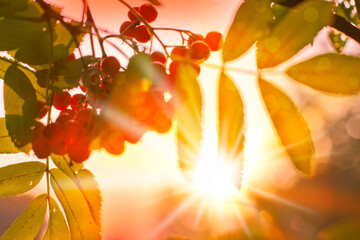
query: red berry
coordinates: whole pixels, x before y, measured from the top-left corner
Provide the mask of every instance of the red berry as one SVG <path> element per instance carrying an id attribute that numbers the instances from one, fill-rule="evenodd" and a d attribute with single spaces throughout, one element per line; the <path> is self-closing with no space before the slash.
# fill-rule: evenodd
<path id="1" fill-rule="evenodd" d="M 101 144 L 106 151 L 111 154 L 115 155 L 119 155 L 124 152 L 125 147 L 124 143 L 124 139 L 121 133 L 122 132 L 117 131 L 115 132 L 110 132 L 102 138 Z"/>
<path id="2" fill-rule="evenodd" d="M 203 41 L 197 41 L 193 42 L 189 49 L 191 58 L 195 60 L 202 61 L 203 61 L 207 60 L 210 56 L 210 49 L 208 45 Z"/>
<path id="3" fill-rule="evenodd" d="M 203 38 L 205 37 L 199 34 L 194 34 L 190 36 L 188 40 L 188 46 L 191 46 L 193 42 L 198 41 L 204 41 L 205 38 Z"/>
<path id="4" fill-rule="evenodd" d="M 163 64 L 167 63 L 166 62 L 166 57 L 162 52 L 156 51 L 152 53 L 151 53 L 150 57 L 152 62 L 159 62 Z"/>
<path id="5" fill-rule="evenodd" d="M 84 95 L 82 94 L 76 94 L 72 96 L 71 101 L 71 105 L 70 105 L 73 110 L 75 111 L 79 109 L 86 108 L 88 104 L 89 103 L 83 102 L 84 98 Z"/>
<path id="6" fill-rule="evenodd" d="M 128 129 L 123 129 L 122 132 L 124 140 L 130 143 L 134 144 L 138 142 L 142 137 L 146 131 L 147 130 L 143 127 L 145 126 L 140 126 L 134 125 L 136 126 L 132 126 Z"/>
<path id="7" fill-rule="evenodd" d="M 137 18 L 129 9 L 128 14 L 128 18 L 132 21 L 138 20 L 137 19 Z M 134 7 L 134 8 L 138 13 L 140 9 L 140 7 Z"/>
<path id="8" fill-rule="evenodd" d="M 127 21 L 123 22 L 123 23 L 120 28 L 120 33 L 124 35 L 126 37 L 132 38 L 134 37 L 134 33 L 135 27 L 134 25 L 130 27 L 129 26 L 133 23 L 130 21 Z M 126 29 L 126 33 L 125 31 Z"/>
<path id="9" fill-rule="evenodd" d="M 91 125 L 91 124 L 94 120 L 95 116 L 92 109 L 82 109 L 78 111 L 75 116 L 75 121 L 79 122 L 83 127 L 87 127 Z"/>
<path id="10" fill-rule="evenodd" d="M 48 125 L 44 127 L 43 133 L 44 137 L 48 140 L 48 143 L 50 150 L 56 154 L 61 155 L 66 154 L 66 148 L 65 135 L 63 129 L 59 124 L 55 123 L 51 123 Z"/>
<path id="11" fill-rule="evenodd" d="M 71 101 L 71 96 L 69 92 L 64 92 L 62 93 L 56 93 L 54 94 L 53 105 L 57 110 L 63 110 L 67 108 L 70 105 Z"/>
<path id="12" fill-rule="evenodd" d="M 39 113 L 38 118 L 41 119 L 47 114 L 47 109 L 44 102 L 40 101 L 36 101 L 38 102 L 38 111 Z"/>
<path id="13" fill-rule="evenodd" d="M 182 47 L 174 47 L 171 52 L 170 55 L 171 59 L 175 60 L 184 58 L 188 53 L 188 49 L 186 47 L 180 46 Z"/>
<path id="14" fill-rule="evenodd" d="M 42 136 L 41 137 L 37 137 L 33 143 L 32 148 L 35 154 L 39 159 L 46 158 L 50 156 L 51 152 L 50 148 L 48 144 L 48 140 Z"/>
<path id="15" fill-rule="evenodd" d="M 90 150 L 89 141 L 86 139 L 81 138 L 79 139 L 78 139 L 69 144 L 68 149 L 68 154 L 71 160 L 77 163 L 81 163 L 88 159 L 90 155 L 91 151 Z"/>
<path id="16" fill-rule="evenodd" d="M 106 74 L 107 74 L 111 75 L 116 73 L 119 72 L 121 66 L 120 65 L 119 61 L 113 56 L 109 56 L 104 58 L 101 63 L 101 70 Z"/>
<path id="17" fill-rule="evenodd" d="M 222 34 L 216 31 L 212 31 L 208 33 L 207 34 L 204 41 L 207 43 L 210 48 L 211 51 L 217 51 L 221 49 L 223 45 L 223 38 Z"/>
<path id="18" fill-rule="evenodd" d="M 88 90 L 87 87 L 80 85 L 81 92 L 82 90 L 85 94 Z"/>
<path id="19" fill-rule="evenodd" d="M 145 43 L 149 41 L 150 39 L 150 35 L 147 29 L 144 25 L 140 25 L 136 27 L 134 31 L 134 36 L 137 41 L 141 43 Z"/>
<path id="20" fill-rule="evenodd" d="M 179 68 L 181 62 L 179 60 L 175 60 L 171 62 L 169 66 L 169 70 L 171 79 L 174 79 L 175 80 L 177 76 L 178 72 L 178 68 Z"/>
<path id="21" fill-rule="evenodd" d="M 66 121 L 63 126 L 65 138 L 66 142 L 71 142 L 77 139 L 81 136 L 84 131 L 84 129 L 82 125 L 78 122 L 72 119 L 67 121 Z"/>
<path id="22" fill-rule="evenodd" d="M 76 58 L 75 54 L 73 53 L 69 55 L 67 59 L 67 61 L 75 60 Z"/>
<path id="23" fill-rule="evenodd" d="M 142 17 L 149 23 L 155 21 L 158 15 L 158 13 L 154 6 L 148 3 L 141 5 L 140 9 L 139 11 Z"/>

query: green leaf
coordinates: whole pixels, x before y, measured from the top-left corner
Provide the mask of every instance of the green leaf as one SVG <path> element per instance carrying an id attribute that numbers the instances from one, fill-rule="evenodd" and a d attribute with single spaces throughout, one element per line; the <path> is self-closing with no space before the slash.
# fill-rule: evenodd
<path id="1" fill-rule="evenodd" d="M 69 230 L 67 224 L 63 215 L 55 200 L 52 198 L 50 198 L 50 215 L 48 223 L 48 227 L 45 235 L 43 239 L 44 240 L 70 240 L 71 238 Z"/>
<path id="2" fill-rule="evenodd" d="M 44 220 L 47 206 L 47 198 L 46 194 L 42 194 L 33 200 L 24 211 L 17 218 L 7 230 L 1 237 L 0 240 L 33 240 L 38 233 L 41 227 Z"/>
<path id="3" fill-rule="evenodd" d="M 240 94 L 232 80 L 224 73 L 222 72 L 220 76 L 219 82 L 218 95 L 218 104 L 219 131 L 218 135 L 219 139 L 219 152 L 224 154 L 227 161 L 236 162 L 239 167 L 238 169 L 240 173 L 242 169 L 243 160 L 242 156 L 244 145 L 244 105 Z"/>
<path id="4" fill-rule="evenodd" d="M 259 85 L 263 101 L 269 114 L 278 135 L 287 152 L 296 168 L 303 173 L 307 174 L 311 174 L 312 170 L 311 163 L 311 159 L 314 153 L 314 149 L 309 130 L 305 121 L 290 98 L 278 88 L 266 81 L 259 78 Z"/>
<path id="5" fill-rule="evenodd" d="M 19 149 L 15 147 L 15 146 L 10 137 L 6 128 L 5 119 L 6 118 L 0 118 L 0 153 L 18 153 L 19 151 Z"/>
<path id="6" fill-rule="evenodd" d="M 148 54 L 143 53 L 139 53 L 135 55 L 129 60 L 129 63 L 125 72 L 127 78 L 131 81 L 137 80 L 138 81 L 144 78 L 149 79 L 153 79 L 154 73 L 154 72 L 150 57 Z"/>
<path id="7" fill-rule="evenodd" d="M 38 65 L 48 63 L 51 49 L 50 44 L 49 24 L 42 18 L 43 12 L 42 8 L 35 2 L 30 2 L 26 10 L 16 13 L 10 17 L 6 17 L 0 20 L 0 50 L 4 50 L 6 51 L 18 49 L 13 57 L 19 61 L 32 65 Z M 28 20 L 28 18 L 35 19 L 33 20 Z M 55 34 L 53 35 L 55 40 Z"/>
<path id="8" fill-rule="evenodd" d="M 328 25 L 333 21 L 331 8 L 332 10 L 333 3 L 324 1 L 316 0 L 318 1 L 306 1 L 301 3 L 295 7 L 294 11 L 289 11 L 271 30 L 269 34 L 258 42 L 257 57 L 257 64 L 259 68 L 266 68 L 273 67 L 285 61 L 293 56 L 308 44 L 311 43 L 317 34 L 324 26 Z"/>
<path id="9" fill-rule="evenodd" d="M 18 194 L 24 193 L 34 188 L 41 180 L 46 169 L 46 165 L 40 162 L 31 161 L 33 162 L 26 162 L 15 164 L 10 165 L 0 168 L 0 198 L 7 196 L 10 196 Z"/>
<path id="10" fill-rule="evenodd" d="M 224 43 L 222 57 L 224 62 L 230 61 L 235 59 L 239 57 L 247 51 L 264 33 L 270 25 L 272 21 L 272 13 L 270 7 L 270 1 L 266 0 L 246 0 L 239 8 L 229 29 Z"/>
<path id="11" fill-rule="evenodd" d="M 71 178 L 69 177 L 59 169 L 50 169 L 51 177 L 51 185 L 65 212 L 67 220 L 69 224 L 72 239 L 95 239 L 101 239 L 100 230 L 99 226 L 94 221 L 86 200 L 81 191 Z"/>
<path id="12" fill-rule="evenodd" d="M 73 52 L 76 47 L 76 45 L 72 35 L 71 34 L 66 28 L 63 24 L 59 23 L 55 25 L 54 30 L 56 34 L 56 39 L 54 42 L 54 59 L 55 61 L 62 60 L 66 60 L 69 55 Z M 74 33 L 78 42 L 81 43 L 83 38 L 85 35 L 85 33 L 76 33 L 74 30 Z M 74 22 L 76 21 L 72 21 L 68 24 L 76 25 L 80 23 Z"/>
<path id="13" fill-rule="evenodd" d="M 6 125 L 10 136 L 16 147 L 22 147 L 34 140 L 35 136 L 35 132 L 33 128 L 35 124 L 35 119 L 38 115 L 38 106 L 35 91 L 30 81 L 22 71 L 18 69 L 16 65 L 12 65 L 7 70 L 4 77 L 4 100 L 6 119 Z"/>
<path id="14" fill-rule="evenodd" d="M 325 229 L 320 232 L 317 239 L 320 240 L 345 240 L 360 239 L 360 220 L 358 219 L 352 219 L 346 221 L 340 222 L 332 225 Z"/>
<path id="15" fill-rule="evenodd" d="M 43 88 L 38 85 L 36 76 L 35 75 L 33 71 L 27 67 L 19 63 L 18 62 L 17 65 L 18 69 L 22 71 L 29 79 L 32 85 L 35 90 L 37 97 L 38 100 L 41 100 L 45 102 L 46 90 L 46 88 Z M 13 64 L 17 64 L 14 60 L 4 57 L 0 57 L 0 79 L 4 79 L 6 71 Z"/>
<path id="16" fill-rule="evenodd" d="M 186 62 L 182 62 L 179 66 L 175 87 L 175 103 L 176 107 L 175 118 L 178 124 L 177 137 L 178 154 L 180 167 L 184 172 L 185 176 L 192 178 L 189 175 L 196 165 L 199 156 L 202 137 L 202 128 L 201 124 L 202 112 L 202 94 L 197 79 L 197 74 L 192 65 Z"/>
<path id="17" fill-rule="evenodd" d="M 98 183 L 95 181 L 94 176 L 91 172 L 86 169 L 82 169 L 77 172 L 75 176 L 77 181 L 77 183 L 85 198 L 87 202 L 94 220 L 97 225 L 101 228 L 101 210 L 102 198 L 101 193 L 99 189 Z"/>
<path id="18" fill-rule="evenodd" d="M 290 67 L 286 72 L 287 75 L 296 80 L 314 89 L 330 93 L 346 95 L 357 94 L 360 90 L 360 70 L 359 66 L 360 62 L 360 58 L 349 56 L 330 53 L 328 54 L 320 55 L 307 60 Z"/>
<path id="19" fill-rule="evenodd" d="M 16 12 L 25 10 L 27 6 L 28 0 L 0 0 L 0 16 L 6 16 L 11 15 Z"/>
<path id="20" fill-rule="evenodd" d="M 70 89 L 78 86 L 80 80 L 84 71 L 83 63 L 81 59 L 76 59 L 74 60 L 68 61 L 55 63 L 55 64 L 51 71 L 50 81 L 51 83 L 49 88 L 54 91 L 60 92 L 64 89 Z M 48 70 L 47 69 L 43 70 L 38 70 L 35 74 L 37 78 L 42 84 L 46 84 L 47 80 Z M 82 57 L 86 65 L 93 63 L 98 61 L 91 56 Z"/>

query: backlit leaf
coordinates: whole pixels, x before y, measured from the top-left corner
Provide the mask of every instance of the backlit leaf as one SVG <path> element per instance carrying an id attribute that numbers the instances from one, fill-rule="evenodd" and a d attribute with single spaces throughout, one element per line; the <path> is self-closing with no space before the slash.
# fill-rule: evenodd
<path id="1" fill-rule="evenodd" d="M 40 162 L 26 162 L 22 163 L 14 164 L 0 168 L 0 198 L 2 197 L 14 195 L 26 192 L 34 188 L 41 180 L 46 168 L 46 165 Z"/>
<path id="2" fill-rule="evenodd" d="M 70 162 L 67 155 L 60 156 L 60 155 L 51 154 L 51 158 L 55 165 L 76 183 L 81 191 L 88 205 L 92 215 L 97 225 L 101 228 L 101 208 L 102 200 L 101 193 L 98 187 L 98 185 L 94 178 L 93 174 L 89 171 L 83 168 L 83 164 L 80 164 L 72 162 L 72 166 L 69 166 Z"/>
<path id="3" fill-rule="evenodd" d="M 175 107 L 176 111 L 175 116 L 178 125 L 177 136 L 178 155 L 180 167 L 184 172 L 186 177 L 188 177 L 189 170 L 193 170 L 198 159 L 200 150 L 202 137 L 202 128 L 201 124 L 202 112 L 202 94 L 197 79 L 197 73 L 191 64 L 184 62 L 179 65 L 178 74 L 176 78 L 175 95 Z"/>
<path id="4" fill-rule="evenodd" d="M 236 161 L 239 167 L 239 172 L 241 172 L 243 163 L 242 154 L 244 146 L 244 106 L 240 94 L 232 80 L 224 73 L 221 73 L 219 81 L 218 96 L 219 106 L 218 104 L 219 130 L 219 151 L 225 153 L 226 159 L 228 161 Z"/>
<path id="5" fill-rule="evenodd" d="M 11 139 L 6 128 L 5 119 L 6 118 L 0 118 L 0 153 L 18 153 L 19 151 L 19 149 L 14 146 L 14 144 Z"/>
<path id="6" fill-rule="evenodd" d="M 50 215 L 48 223 L 48 227 L 44 237 L 43 240 L 70 240 L 71 238 L 69 230 L 66 222 L 62 212 L 61 211 L 56 202 L 53 198 L 50 198 Z"/>
<path id="7" fill-rule="evenodd" d="M 0 0 L 0 16 L 7 16 L 19 11 L 25 10 L 27 6 L 28 0 Z"/>
<path id="8" fill-rule="evenodd" d="M 313 145 L 308 127 L 305 121 L 290 98 L 278 88 L 266 81 L 259 78 L 259 85 L 263 101 L 278 135 L 293 163 L 298 170 L 306 174 L 311 174 L 312 169 L 311 164 L 311 159 L 314 153 Z"/>
<path id="9" fill-rule="evenodd" d="M 263 34 L 265 32 L 272 21 L 272 13 L 270 7 L 270 1 L 266 0 L 246 0 L 239 8 L 236 13 L 235 17 L 229 29 L 224 42 L 222 57 L 224 62 L 230 61 L 235 59 L 239 57 L 247 51 Z"/>
<path id="10" fill-rule="evenodd" d="M 31 202 L 24 211 L 17 218 L 7 230 L 1 237 L 0 240 L 33 240 L 38 233 L 41 227 L 44 220 L 47 206 L 47 198 L 46 194 L 44 194 L 39 196 L 33 200 Z"/>
<path id="11" fill-rule="evenodd" d="M 99 189 L 98 183 L 95 181 L 94 176 L 91 172 L 86 169 L 81 169 L 83 170 L 79 170 L 75 176 L 79 187 L 83 194 L 89 206 L 92 215 L 97 225 L 101 228 L 101 210 L 102 198 L 101 193 Z"/>
<path id="12" fill-rule="evenodd" d="M 289 68 L 286 72 L 288 76 L 312 88 L 329 93 L 333 93 L 346 95 L 355 94 L 360 91 L 360 58 L 332 53 L 317 56 L 295 65 Z"/>
<path id="13" fill-rule="evenodd" d="M 15 164 L 10 165 L 0 168 L 0 198 L 4 197 L 23 193 L 28 191 L 34 188 L 41 180 L 46 168 L 46 165 L 40 162 L 31 161 L 33 162 L 26 162 Z"/>
<path id="14" fill-rule="evenodd" d="M 69 226 L 71 234 L 72 239 L 80 240 L 82 239 L 86 240 L 101 239 L 100 230 L 99 226 L 94 221 L 90 210 L 86 201 L 81 191 L 74 181 L 59 169 L 50 169 L 51 177 L 51 185 L 65 212 L 66 216 Z"/>
<path id="15" fill-rule="evenodd" d="M 38 106 L 35 91 L 30 81 L 22 71 L 18 69 L 16 65 L 12 65 L 7 70 L 4 77 L 4 98 L 6 125 L 10 136 L 16 147 L 22 147 L 31 142 L 32 142 L 35 137 L 35 132 L 33 128 L 35 124 L 35 119 L 38 114 Z"/>
<path id="16" fill-rule="evenodd" d="M 331 8 L 332 10 L 333 3 L 324 1 L 305 1 L 295 7 L 294 11 L 289 11 L 271 30 L 265 37 L 258 42 L 257 57 L 257 64 L 259 68 L 266 68 L 273 67 L 285 61 L 293 56 L 308 44 L 311 43 L 317 34 L 324 26 L 328 25 L 333 21 Z"/>
<path id="17" fill-rule="evenodd" d="M 352 219 L 350 220 L 349 220 L 333 224 L 320 232 L 317 239 L 320 240 L 342 240 L 359 239 L 360 237 L 360 220 L 358 219 Z"/>
<path id="18" fill-rule="evenodd" d="M 46 88 L 43 88 L 38 85 L 36 76 L 35 76 L 34 72 L 27 67 L 24 66 L 19 63 L 17 65 L 18 69 L 22 71 L 29 79 L 35 90 L 37 97 L 38 101 L 39 100 L 45 101 L 46 92 Z M 4 57 L 0 57 L 0 79 L 4 79 L 7 69 L 13 64 L 15 64 L 15 61 L 11 59 Z"/>

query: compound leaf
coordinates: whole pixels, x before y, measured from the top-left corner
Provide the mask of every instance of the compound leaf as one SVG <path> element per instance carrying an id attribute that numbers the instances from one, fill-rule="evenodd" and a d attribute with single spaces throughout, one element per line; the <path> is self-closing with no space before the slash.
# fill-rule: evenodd
<path id="1" fill-rule="evenodd" d="M 48 223 L 48 227 L 44 237 L 43 240 L 70 240 L 71 238 L 69 230 L 65 219 L 64 216 L 55 200 L 52 198 L 50 198 L 50 215 Z"/>
<path id="2" fill-rule="evenodd" d="M 47 206 L 47 195 L 43 194 L 34 199 L 28 206 L 17 218 L 2 236 L 0 240 L 34 240 L 39 231 L 41 227 L 44 220 Z"/>
<path id="3" fill-rule="evenodd" d="M 278 135 L 293 163 L 296 168 L 303 173 L 307 174 L 311 174 L 312 169 L 311 166 L 311 159 L 314 153 L 313 145 L 308 127 L 305 121 L 290 98 L 278 88 L 266 81 L 259 78 L 259 85 L 263 101 Z"/>
<path id="4" fill-rule="evenodd" d="M 239 57 L 243 54 L 260 38 L 270 25 L 272 21 L 272 13 L 270 7 L 270 1 L 266 0 L 247 0 L 242 4 L 241 4 L 237 11 L 234 19 L 229 29 L 224 42 L 222 57 L 224 62 L 230 61 L 235 59 Z"/>
<path id="5" fill-rule="evenodd" d="M 175 117 L 178 124 L 177 137 L 178 155 L 180 167 L 183 170 L 186 177 L 190 177 L 188 175 L 189 171 L 193 170 L 199 155 L 202 137 L 202 128 L 201 124 L 202 112 L 202 96 L 199 84 L 198 84 L 196 71 L 190 63 L 182 62 L 179 66 L 176 78 L 175 91 L 175 110 L 176 108 Z"/>
<path id="6" fill-rule="evenodd" d="M 330 24 L 333 20 L 331 8 L 332 10 L 333 3 L 324 1 L 305 1 L 295 7 L 294 11 L 289 11 L 271 30 L 267 36 L 266 36 L 258 42 L 257 56 L 257 64 L 259 68 L 266 68 L 273 67 L 285 61 L 293 56 L 308 44 L 312 43 L 313 40 L 319 31 L 325 26 Z"/>
<path id="7" fill-rule="evenodd" d="M 69 226 L 71 234 L 72 239 L 91 239 L 89 240 L 101 239 L 100 230 L 99 226 L 94 221 L 86 200 L 78 186 L 74 182 L 74 181 L 59 169 L 50 169 L 51 177 L 51 185 L 65 212 L 66 216 Z"/>
<path id="8" fill-rule="evenodd" d="M 314 89 L 330 93 L 349 95 L 358 93 L 360 90 L 360 58 L 332 53 L 328 53 L 314 57 L 305 61 L 292 66 L 286 71 L 287 75 L 299 82 L 304 84 Z"/>
<path id="9" fill-rule="evenodd" d="M 46 165 L 40 162 L 33 161 L 31 162 L 26 162 L 15 164 L 10 165 L 0 168 L 0 198 L 4 197 L 23 193 L 28 191 L 34 188 L 41 180 L 46 168 Z"/>
<path id="10" fill-rule="evenodd" d="M 0 16 L 7 16 L 11 15 L 16 12 L 20 11 L 25 10 L 27 6 L 28 0 L 0 0 Z"/>

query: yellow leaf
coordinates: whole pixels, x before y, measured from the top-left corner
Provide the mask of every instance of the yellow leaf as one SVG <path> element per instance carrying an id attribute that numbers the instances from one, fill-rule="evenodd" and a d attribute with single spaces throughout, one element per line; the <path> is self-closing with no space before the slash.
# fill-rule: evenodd
<path id="1" fill-rule="evenodd" d="M 175 116 L 178 125 L 177 136 L 178 155 L 179 159 L 180 167 L 184 172 L 187 177 L 188 170 L 192 170 L 194 168 L 199 156 L 202 136 L 201 134 L 202 130 L 201 124 L 202 108 L 202 97 L 200 88 L 197 79 L 197 75 L 193 67 L 190 63 L 183 62 L 179 65 L 178 74 L 176 78 L 175 91 L 175 107 L 176 111 Z"/>
<path id="2" fill-rule="evenodd" d="M 241 161 L 240 165 L 242 166 L 242 155 L 244 144 L 244 106 L 240 94 L 232 80 L 224 73 L 221 73 L 219 81 L 218 95 L 219 99 L 218 108 L 219 126 L 219 152 L 225 152 L 226 160 L 235 161 Z"/>
<path id="3" fill-rule="evenodd" d="M 72 239 L 81 240 L 96 240 L 101 239 L 100 230 L 99 226 L 94 221 L 90 210 L 85 198 L 80 190 L 73 180 L 60 170 L 58 169 L 50 169 L 51 177 L 51 185 L 65 212 L 66 216 L 69 226 Z"/>
<path id="4" fill-rule="evenodd" d="M 48 227 L 45 235 L 43 239 L 44 240 L 70 240 L 71 238 L 69 230 L 67 224 L 63 215 L 55 200 L 52 198 L 50 198 L 50 217 L 48 223 Z"/>
<path id="5" fill-rule="evenodd" d="M 278 88 L 266 81 L 259 78 L 259 85 L 263 101 L 269 114 L 278 135 L 293 163 L 297 169 L 306 174 L 311 174 L 312 169 L 311 164 L 311 159 L 314 153 L 314 149 L 309 130 L 305 121 L 290 98 Z"/>
<path id="6" fill-rule="evenodd" d="M 272 20 L 272 15 L 270 7 L 270 1 L 266 0 L 246 0 L 239 8 L 229 29 L 224 43 L 222 55 L 224 63 L 225 62 L 233 60 L 239 57 L 247 51 L 262 35 L 267 28 L 271 24 Z"/>
<path id="7" fill-rule="evenodd" d="M 315 0 L 313 1 L 305 1 L 297 6 L 294 11 L 290 11 L 275 25 L 267 36 L 258 41 L 257 58 L 257 64 L 259 68 L 266 68 L 273 67 L 285 61 L 293 56 L 304 47 L 312 42 L 316 35 L 324 26 L 328 25 L 333 21 L 331 8 L 332 10 L 333 3 L 319 0 Z"/>
<path id="8" fill-rule="evenodd" d="M 320 55 L 295 65 L 291 67 L 286 71 L 287 75 L 299 82 L 300 82 L 314 89 L 330 93 L 342 94 L 346 95 L 355 94 L 360 91 L 360 58 L 332 53 L 327 53 L 329 54 Z"/>

